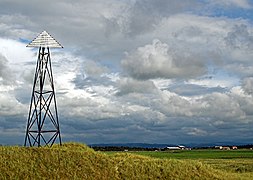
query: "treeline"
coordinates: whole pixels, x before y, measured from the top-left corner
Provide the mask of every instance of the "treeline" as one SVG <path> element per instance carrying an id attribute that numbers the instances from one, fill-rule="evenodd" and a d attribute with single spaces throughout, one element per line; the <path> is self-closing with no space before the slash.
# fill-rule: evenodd
<path id="1" fill-rule="evenodd" d="M 162 148 L 152 148 L 140 147 L 136 147 L 120 146 L 88 146 L 91 148 L 95 150 L 96 151 L 164 151 L 169 150 L 166 147 Z M 249 149 L 253 147 L 253 144 L 249 144 L 247 145 L 238 145 L 237 148 L 240 149 Z M 208 147 L 194 147 L 191 149 L 215 149 L 215 146 L 210 146 Z M 230 147 L 229 145 L 228 147 Z"/>
<path id="2" fill-rule="evenodd" d="M 98 146 L 89 146 L 96 151 L 156 151 L 165 150 L 165 148 L 159 149 L 161 148 L 150 148 L 136 147 L 132 147 L 118 146 L 120 147 L 116 146 L 104 146 L 106 147 Z"/>
<path id="3" fill-rule="evenodd" d="M 245 145 L 234 145 L 238 148 L 236 149 L 253 149 L 253 144 L 249 144 Z M 205 147 L 193 147 L 192 149 L 198 150 L 199 149 L 217 149 L 216 146 L 207 146 Z M 229 145 L 223 145 L 223 147 L 228 147 L 232 149 L 233 146 Z"/>
<path id="4" fill-rule="evenodd" d="M 249 144 L 247 145 L 238 145 L 237 147 L 240 149 L 248 149 L 253 148 L 253 144 Z"/>

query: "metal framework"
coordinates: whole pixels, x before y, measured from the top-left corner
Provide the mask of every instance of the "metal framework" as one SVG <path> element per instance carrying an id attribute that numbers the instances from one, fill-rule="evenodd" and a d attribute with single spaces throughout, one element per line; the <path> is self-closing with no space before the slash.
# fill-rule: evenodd
<path id="1" fill-rule="evenodd" d="M 35 73 L 32 93 L 27 123 L 25 141 L 24 146 L 51 146 L 58 140 L 61 146 L 61 137 L 58 116 L 56 100 L 54 85 L 51 62 L 50 51 L 49 47 L 62 47 L 59 43 L 52 38 L 45 30 L 40 35 L 29 44 L 28 47 L 39 47 L 38 57 L 37 62 Z"/>

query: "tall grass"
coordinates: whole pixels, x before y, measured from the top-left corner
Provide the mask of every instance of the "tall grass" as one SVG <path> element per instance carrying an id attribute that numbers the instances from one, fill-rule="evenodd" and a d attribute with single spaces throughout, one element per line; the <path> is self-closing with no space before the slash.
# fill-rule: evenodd
<path id="1" fill-rule="evenodd" d="M 240 177 L 235 174 L 232 174 L 212 169 L 211 167 L 196 161 L 168 159 L 158 159 L 137 155 L 125 153 L 120 153 L 109 156 L 103 153 L 96 152 L 84 145 L 75 143 L 68 143 L 61 146 L 62 147 L 56 145 L 51 148 L 44 147 L 40 148 L 32 148 L 8 146 L 0 146 L 0 179 L 93 179 L 97 180 L 130 179 L 236 179 Z"/>

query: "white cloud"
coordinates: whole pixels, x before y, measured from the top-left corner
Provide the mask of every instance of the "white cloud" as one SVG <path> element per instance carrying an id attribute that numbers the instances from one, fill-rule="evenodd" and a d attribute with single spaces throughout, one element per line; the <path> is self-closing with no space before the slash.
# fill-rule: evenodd
<path id="1" fill-rule="evenodd" d="M 0 59 L 2 63 L 1 67 L 4 68 L 3 73 L 5 74 L 4 79 L 6 80 L 5 83 L 11 83 L 12 85 L 22 83 L 23 79 L 23 78 L 31 80 L 33 76 L 29 77 L 27 77 L 28 74 L 31 75 L 31 71 L 33 71 L 35 67 L 31 66 L 28 65 L 31 64 L 35 64 L 36 60 L 36 54 L 33 52 L 28 48 L 26 48 L 26 44 L 10 39 L 0 38 Z M 28 63 L 25 66 L 24 63 Z M 28 82 L 31 83 L 32 81 Z"/>
<path id="2" fill-rule="evenodd" d="M 215 118 L 218 120 L 222 119 L 223 120 L 232 120 L 230 121 L 243 119 L 245 118 L 245 114 L 241 108 L 239 102 L 234 99 L 233 96 L 225 94 L 219 93 L 213 93 L 204 97 L 202 101 L 206 102 L 205 103 L 205 107 L 202 108 L 199 115 Z"/>
<path id="3" fill-rule="evenodd" d="M 246 78 L 243 80 L 242 87 L 245 92 L 252 95 L 253 93 L 253 77 L 250 77 Z"/>
<path id="4" fill-rule="evenodd" d="M 156 1 L 148 0 L 140 0 L 136 1 L 130 1 L 123 3 L 125 1 L 121 1 L 121 4 L 117 6 L 115 6 L 110 15 L 105 15 L 106 23 L 108 32 L 119 32 L 131 37 L 135 37 L 136 36 L 145 34 L 153 31 L 156 29 L 156 25 L 159 24 L 162 19 L 161 17 L 168 17 L 175 14 L 179 13 L 186 9 L 192 9 L 196 7 L 199 3 L 193 0 L 185 0 L 184 2 L 180 2 L 175 0 L 165 1 L 167 0 L 160 0 Z"/>
<path id="5" fill-rule="evenodd" d="M 84 70 L 88 75 L 92 76 L 99 77 L 103 74 L 109 71 L 108 70 L 107 68 L 100 65 L 93 61 L 86 61 L 84 66 Z"/>
<path id="6" fill-rule="evenodd" d="M 4 56 L 0 54 L 0 77 L 2 80 L 6 80 L 7 77 L 8 79 L 8 68 L 7 64 L 8 62 Z"/>
<path id="7" fill-rule="evenodd" d="M 26 48 L 26 44 L 10 39 L 5 39 L 0 37 L 0 43 L 1 41 L 0 47 L 0 51 L 7 60 L 8 58 L 9 63 L 12 64 L 18 64 L 24 62 L 36 61 L 33 59 L 36 58 L 35 53 L 32 53 L 30 49 L 28 48 Z"/>
<path id="8" fill-rule="evenodd" d="M 1 92 L 0 95 L 0 116 L 18 116 L 18 115 L 22 117 L 27 112 L 26 109 L 26 105 L 20 103 L 15 97 L 13 93 L 14 92 L 9 91 L 7 92 Z"/>
<path id="9" fill-rule="evenodd" d="M 121 95 L 123 95 L 131 93 L 145 93 L 152 94 L 156 92 L 157 90 L 153 82 L 151 81 L 141 81 L 129 78 L 122 78 L 119 82 L 119 92 L 116 94 Z"/>
<path id="10" fill-rule="evenodd" d="M 178 54 L 166 44 L 161 42 L 160 40 L 153 40 L 152 44 L 145 45 L 144 47 L 139 47 L 135 52 L 129 53 L 126 57 L 122 62 L 123 68 L 132 76 L 138 79 L 162 78 L 188 78 L 203 75 L 206 71 L 205 67 L 203 63 L 197 59 L 192 57 L 194 55 L 189 55 L 184 53 Z"/>

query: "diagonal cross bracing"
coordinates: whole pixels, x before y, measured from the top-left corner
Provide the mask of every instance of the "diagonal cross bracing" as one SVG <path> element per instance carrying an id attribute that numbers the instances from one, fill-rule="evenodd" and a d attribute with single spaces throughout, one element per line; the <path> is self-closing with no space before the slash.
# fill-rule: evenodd
<path id="1" fill-rule="evenodd" d="M 51 63 L 50 51 L 49 47 L 62 47 L 55 39 L 46 32 L 43 32 L 28 45 L 28 47 L 35 47 L 39 46 L 39 50 L 36 68 L 34 77 L 34 81 L 29 112 L 28 116 L 25 141 L 25 146 L 43 146 L 41 145 L 52 146 L 57 139 L 61 145 L 61 139 L 57 108 L 56 101 L 54 86 L 52 70 Z"/>

